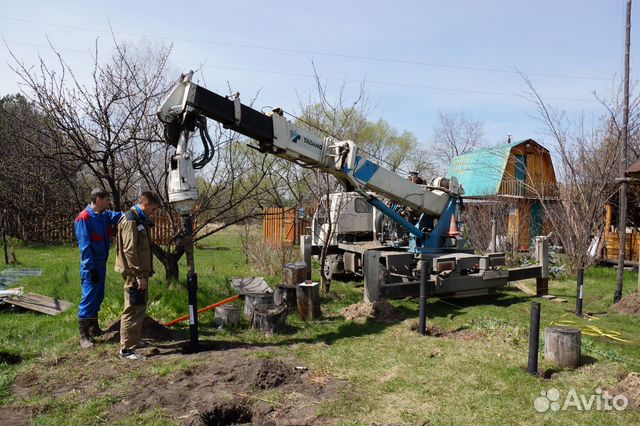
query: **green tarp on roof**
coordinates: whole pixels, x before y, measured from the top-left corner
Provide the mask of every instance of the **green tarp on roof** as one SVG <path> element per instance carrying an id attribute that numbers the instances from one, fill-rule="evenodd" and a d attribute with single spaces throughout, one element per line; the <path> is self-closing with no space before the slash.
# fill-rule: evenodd
<path id="1" fill-rule="evenodd" d="M 446 177 L 455 176 L 464 189 L 464 196 L 468 197 L 489 196 L 498 194 L 506 165 L 512 148 L 530 140 L 528 139 L 494 147 L 475 150 L 453 158 Z"/>

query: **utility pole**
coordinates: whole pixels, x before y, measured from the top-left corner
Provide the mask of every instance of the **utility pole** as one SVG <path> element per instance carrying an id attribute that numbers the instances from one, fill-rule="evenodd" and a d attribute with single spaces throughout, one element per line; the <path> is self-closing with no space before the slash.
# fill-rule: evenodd
<path id="1" fill-rule="evenodd" d="M 624 263 L 626 251 L 626 233 L 627 211 L 627 188 L 628 184 L 624 178 L 627 165 L 628 122 L 629 118 L 629 74 L 630 52 L 631 12 L 632 0 L 627 0 L 626 5 L 626 22 L 625 45 L 624 72 L 624 81 L 623 85 L 624 95 L 622 138 L 620 149 L 620 155 L 619 172 L 621 180 L 619 194 L 619 226 L 620 238 L 617 277 L 617 283 L 614 298 L 614 303 L 618 303 L 622 297 L 624 270 Z"/>

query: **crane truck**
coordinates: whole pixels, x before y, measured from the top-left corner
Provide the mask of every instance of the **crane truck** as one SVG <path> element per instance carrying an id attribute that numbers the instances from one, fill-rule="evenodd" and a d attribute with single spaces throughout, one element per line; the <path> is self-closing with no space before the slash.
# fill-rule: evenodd
<path id="1" fill-rule="evenodd" d="M 321 136 L 286 119 L 282 109 L 276 108 L 266 114 L 241 103 L 239 95 L 225 97 L 194 83 L 191 72 L 181 76 L 156 113 L 164 125 L 166 142 L 176 148 L 170 162 L 168 185 L 169 200 L 182 215 L 187 239 L 191 238 L 190 213 L 198 198 L 194 169 L 201 167 L 212 158 L 213 146 L 207 132 L 206 118 L 221 123 L 224 127 L 250 138 L 254 147 L 261 152 L 285 159 L 301 166 L 333 175 L 344 189 L 382 214 L 385 221 L 408 235 L 400 244 L 398 238 L 385 238 L 385 232 L 380 232 L 381 238 L 376 241 L 338 242 L 344 268 L 364 275 L 365 300 L 374 301 L 378 299 L 418 295 L 421 275 L 426 285 L 426 295 L 466 295 L 492 291 L 514 279 L 544 275 L 544 268 L 511 274 L 503 268 L 505 257 L 504 253 L 476 254 L 465 246 L 465 239 L 450 229 L 462 204 L 463 190 L 455 177 L 439 177 L 427 184 L 403 177 L 366 157 L 352 141 Z M 195 131 L 200 132 L 205 151 L 196 159 L 189 144 Z M 195 271 L 191 265 L 187 282 L 197 289 Z M 187 261 L 194 262 L 187 251 Z"/>

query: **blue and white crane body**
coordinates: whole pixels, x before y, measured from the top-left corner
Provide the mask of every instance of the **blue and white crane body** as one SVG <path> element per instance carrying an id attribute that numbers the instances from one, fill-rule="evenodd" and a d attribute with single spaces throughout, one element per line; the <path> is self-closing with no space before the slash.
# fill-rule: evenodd
<path id="1" fill-rule="evenodd" d="M 197 198 L 192 153 L 187 145 L 191 135 L 198 128 L 207 132 L 204 117 L 217 121 L 227 128 L 244 135 L 256 141 L 255 147 L 262 152 L 280 157 L 303 166 L 331 174 L 349 191 L 355 191 L 396 224 L 407 230 L 410 235 L 408 244 L 403 247 L 354 245 L 350 253 L 350 263 L 359 264 L 365 279 L 365 297 L 370 300 L 416 294 L 422 262 L 428 262 L 429 293 L 434 295 L 484 292 L 507 283 L 508 272 L 499 268 L 504 262 L 504 254 L 498 253 L 481 256 L 463 248 L 464 242 L 459 236 L 448 233 L 463 191 L 456 179 L 437 178 L 429 186 L 416 183 L 365 158 L 352 141 L 342 141 L 329 137 L 322 137 L 287 120 L 279 108 L 265 114 L 240 103 L 238 95 L 231 99 L 212 92 L 192 82 L 191 73 L 182 76 L 158 110 L 158 117 L 164 123 L 167 141 L 176 147 L 176 153 L 172 158 L 169 179 L 169 199 L 179 211 L 186 213 L 191 210 Z M 410 221 L 393 208 L 389 207 L 390 202 L 411 209 L 414 220 Z"/>

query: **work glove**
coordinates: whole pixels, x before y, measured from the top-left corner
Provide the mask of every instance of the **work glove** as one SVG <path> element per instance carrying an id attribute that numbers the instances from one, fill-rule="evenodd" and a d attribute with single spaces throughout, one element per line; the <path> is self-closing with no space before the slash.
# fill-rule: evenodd
<path id="1" fill-rule="evenodd" d="M 93 269 L 89 271 L 90 281 L 95 284 L 98 284 L 100 280 L 100 273 L 95 269 Z"/>
<path id="2" fill-rule="evenodd" d="M 143 291 L 147 289 L 148 285 L 148 279 L 143 277 L 139 278 L 137 278 L 138 289 L 141 291 Z"/>

